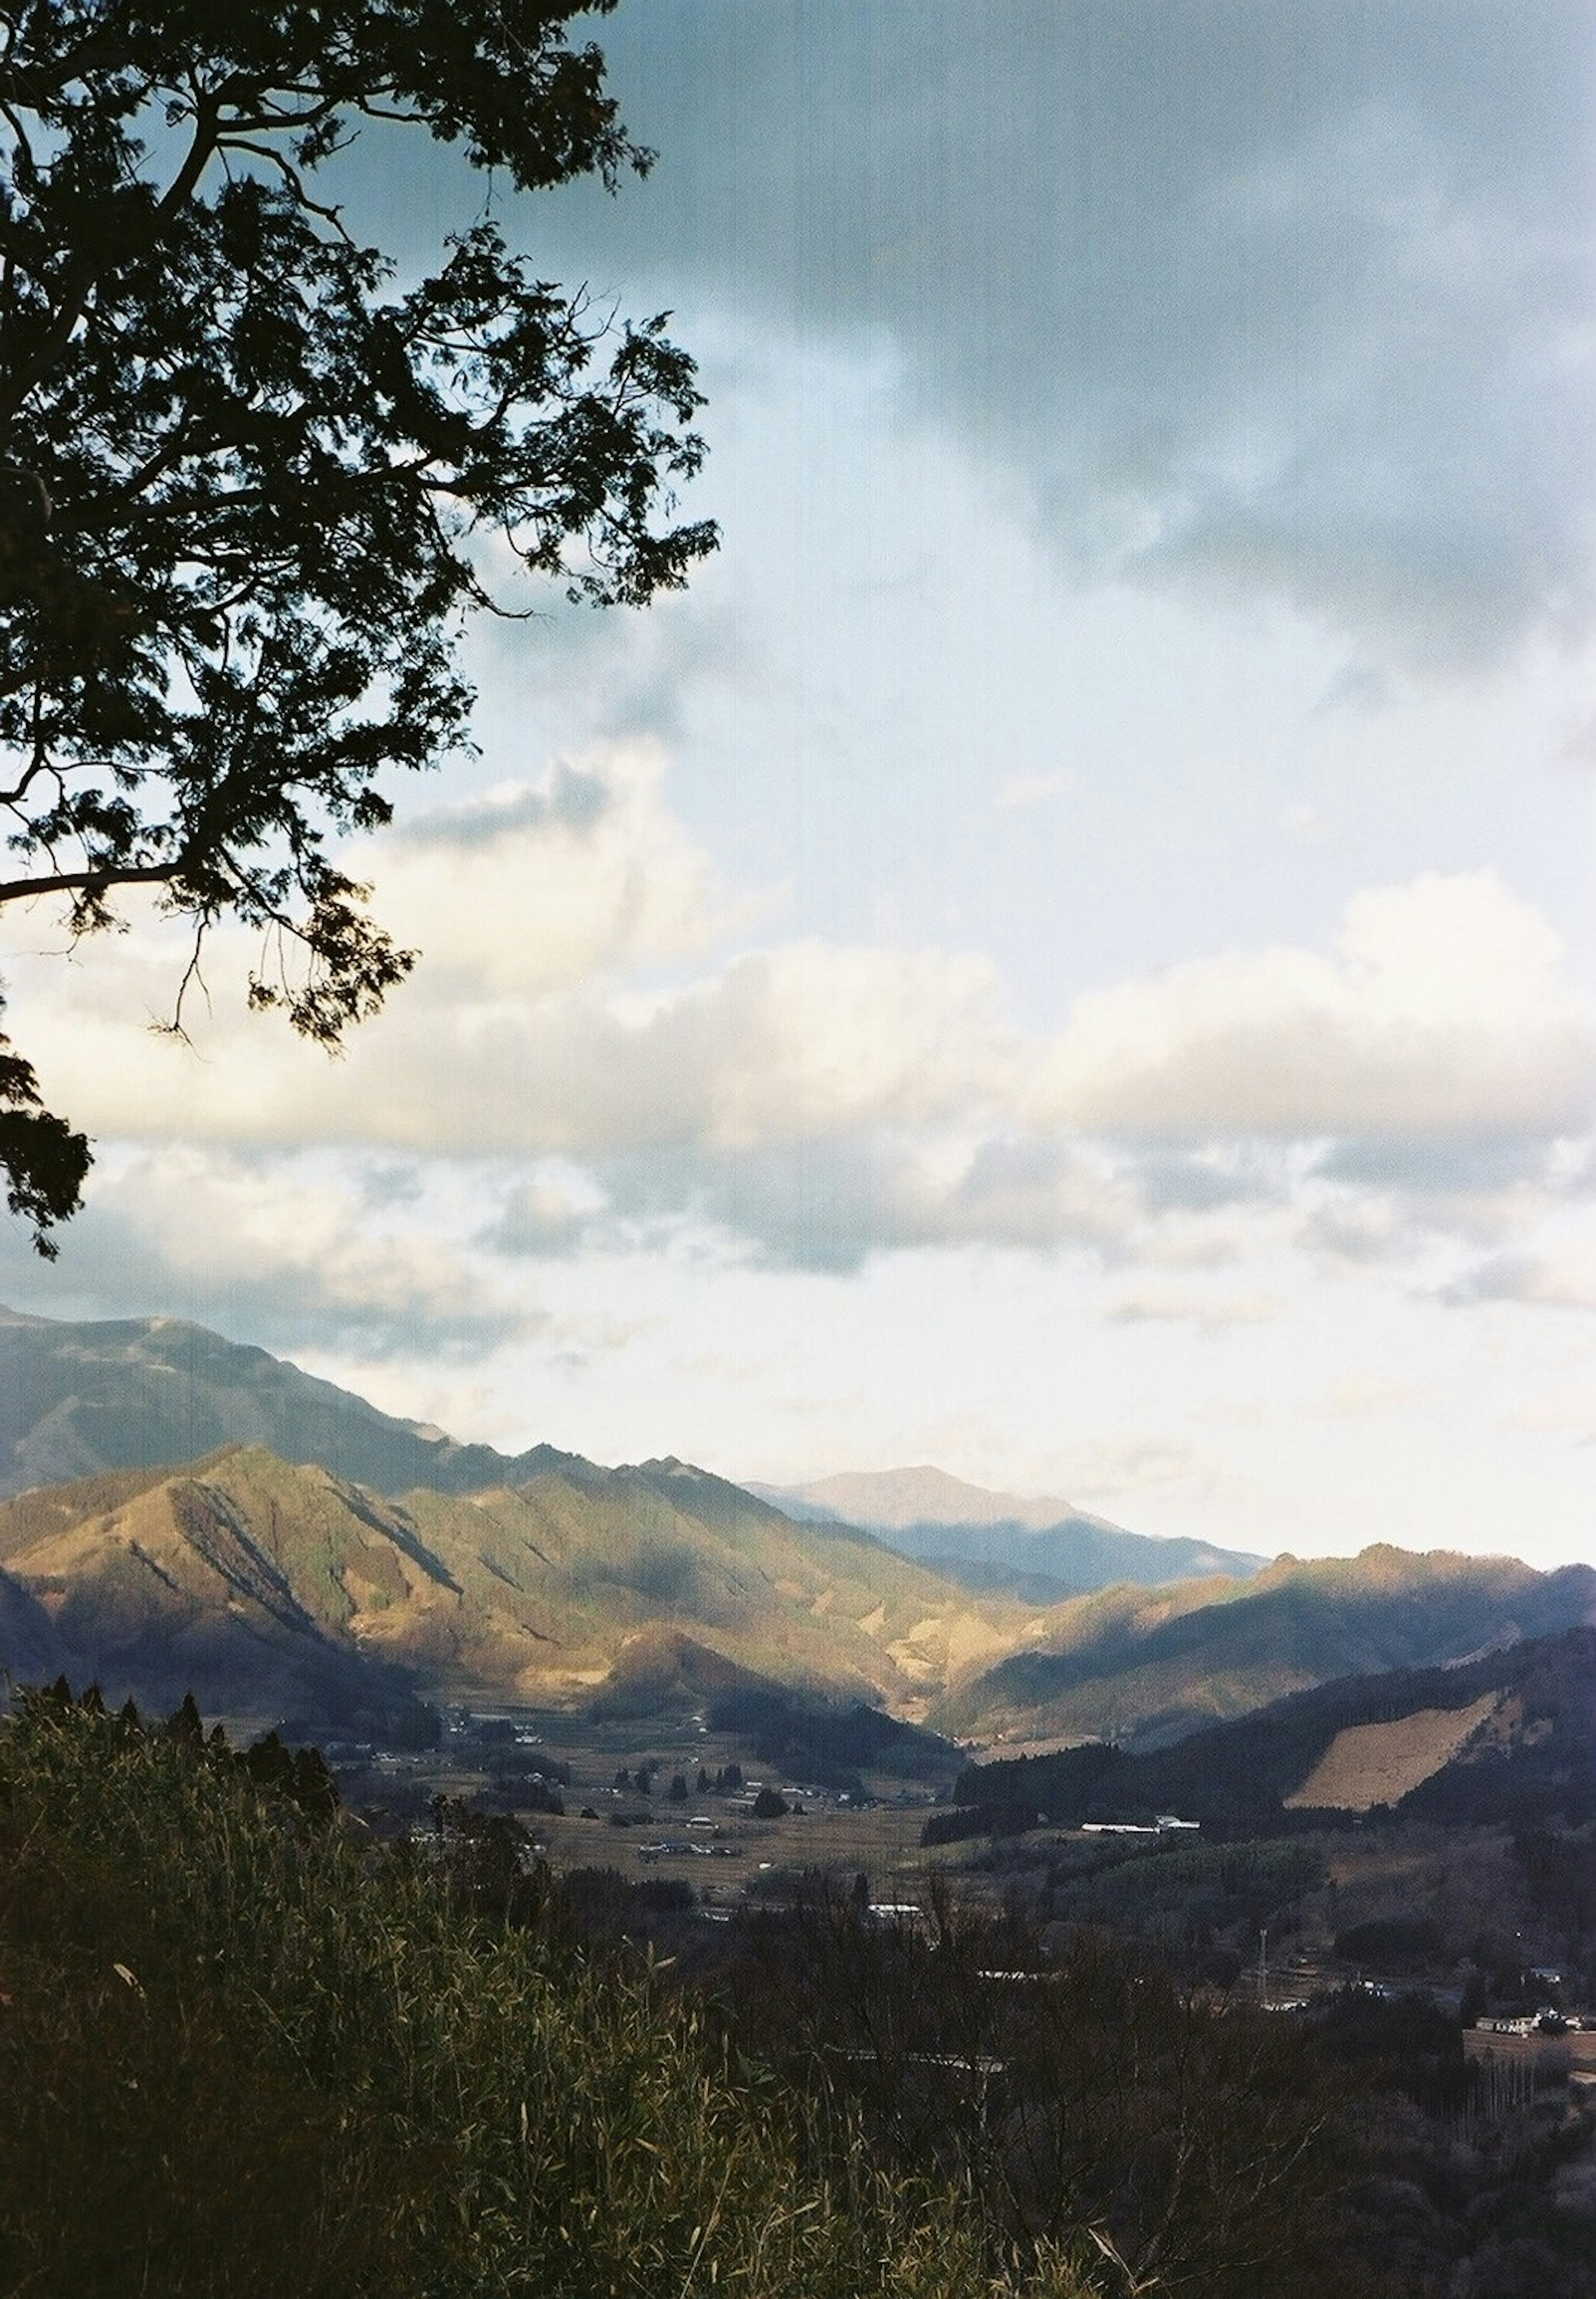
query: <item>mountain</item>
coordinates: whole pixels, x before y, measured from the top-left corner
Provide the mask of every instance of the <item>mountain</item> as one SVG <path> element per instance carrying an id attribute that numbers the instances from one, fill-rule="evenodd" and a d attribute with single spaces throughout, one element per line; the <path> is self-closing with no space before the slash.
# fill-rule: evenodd
<path id="1" fill-rule="evenodd" d="M 1191 1583 L 1164 1591 L 1108 1589 L 1061 1610 L 1041 1644 L 1015 1653 L 943 1697 L 929 1720 L 940 1730 L 964 1737 L 1042 1744 L 1093 1739 L 1145 1745 L 1171 1740 L 1220 1718 L 1234 1717 L 1334 1677 L 1466 1661 L 1485 1651 L 1596 1620 L 1596 1570 L 1578 1564 L 1543 1573 L 1515 1559 L 1412 1553 L 1378 1545 L 1351 1559 L 1280 1559 L 1246 1581 Z"/>
<path id="2" fill-rule="evenodd" d="M 108 1695 L 162 1702 L 192 1687 L 204 1706 L 232 1714 L 344 1713 L 395 1698 L 401 1688 L 582 1704 L 607 1684 L 634 1702 L 652 1682 L 664 1702 L 757 1682 L 911 1709 L 1032 1632 L 1034 1615 L 1003 1601 L 979 1601 L 849 1527 L 802 1526 L 739 1489 L 674 1459 L 607 1470 L 567 1456 L 544 1461 L 531 1476 L 459 1497 L 418 1487 L 400 1500 L 317 1465 L 288 1463 L 262 1447 L 233 1447 L 181 1469 L 121 1470 L 22 1494 L 0 1506 L 0 1567 L 48 1621 L 77 1674 L 97 1677 Z"/>
<path id="3" fill-rule="evenodd" d="M 1596 1617 L 1596 1576 L 1584 1566 L 1543 1575 L 1519 1563 L 1369 1549 L 1359 1559 L 1268 1565 L 1191 1543 L 1147 1540 L 1078 1513 L 1043 1523 L 1064 1504 L 985 1492 L 927 1469 L 825 1481 L 773 1503 L 675 1459 L 607 1469 L 544 1446 L 511 1457 L 398 1419 L 263 1352 L 170 1319 L 77 1325 L 0 1312 L 0 1664 L 25 1681 L 60 1671 L 154 1701 L 189 1689 L 227 1713 L 403 1716 L 417 1689 L 581 1704 L 611 1689 L 626 1704 L 699 1705 L 724 1688 L 720 1669 L 848 1702 L 880 1703 L 960 1737 L 1045 1744 L 1094 1737 L 1151 1745 L 1346 1672 L 1439 1664 Z M 820 1514 L 837 1506 L 876 1520 L 892 1543 Z"/>
<path id="4" fill-rule="evenodd" d="M 568 1457 L 546 1447 L 509 1457 L 486 1446 L 460 1444 L 436 1431 L 383 1414 L 365 1400 L 254 1347 L 233 1343 L 201 1326 L 165 1317 L 103 1323 L 72 1323 L 27 1316 L 0 1307 L 0 1497 L 108 1470 L 184 1464 L 229 1443 L 263 1445 L 287 1461 L 312 1462 L 384 1492 L 401 1493 L 420 1486 L 457 1493 L 521 1480 Z"/>
<path id="5" fill-rule="evenodd" d="M 956 1794 L 966 1806 L 1040 1812 L 1062 1822 L 1143 1819 L 1161 1811 L 1192 1818 L 1223 1834 L 1285 1828 L 1292 1814 L 1385 1808 L 1400 1815 L 1457 1823 L 1584 1826 L 1596 1817 L 1596 1628 L 1582 1624 L 1450 1667 L 1351 1675 L 1300 1693 L 1240 1720 L 1196 1732 L 1163 1749 L 1135 1752 L 1100 1744 L 973 1768 L 960 1778 Z"/>
<path id="6" fill-rule="evenodd" d="M 1048 1604 L 1120 1581 L 1154 1587 L 1203 1577 L 1243 1577 L 1261 1568 L 1266 1559 L 1190 1540 L 1140 1536 L 1055 1498 L 1015 1496 L 970 1485 L 931 1465 L 878 1472 L 846 1473 L 792 1488 L 755 1484 L 748 1488 L 801 1520 L 835 1519 L 873 1532 L 889 1546 L 974 1589 L 1010 1592 L 1023 1600 Z"/>
<path id="7" fill-rule="evenodd" d="M 288 1462 L 311 1463 L 394 1497 L 421 1488 L 453 1494 L 520 1483 L 561 1467 L 580 1471 L 579 1458 L 543 1445 L 512 1457 L 383 1413 L 362 1398 L 273 1356 L 183 1321 L 159 1317 L 104 1323 L 57 1322 L 0 1308 L 0 1497 L 111 1470 L 183 1465 L 229 1443 L 263 1446 Z M 978 1595 L 1042 1607 L 1115 1581 L 1157 1584 L 1195 1575 L 1247 1573 L 1261 1561 L 1189 1541 L 1146 1540 L 1058 1502 L 990 1493 L 929 1468 L 829 1479 L 795 1490 L 748 1489 L 799 1523 L 842 1522 L 885 1536 L 889 1547 Z"/>
<path id="8" fill-rule="evenodd" d="M 924 1465 L 877 1472 L 844 1473 L 790 1487 L 754 1486 L 751 1488 L 797 1516 L 838 1520 L 877 1531 L 905 1531 L 919 1526 L 964 1526 L 999 1525 L 1033 1532 L 1081 1515 L 1066 1500 L 996 1493 L 966 1482 L 934 1466 Z"/>

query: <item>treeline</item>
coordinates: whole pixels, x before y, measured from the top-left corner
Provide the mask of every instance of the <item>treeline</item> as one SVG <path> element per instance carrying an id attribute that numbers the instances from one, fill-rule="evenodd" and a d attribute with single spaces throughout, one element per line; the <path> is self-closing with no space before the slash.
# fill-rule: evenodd
<path id="1" fill-rule="evenodd" d="M 187 1712 L 155 1726 L 60 1689 L 25 1697 L 0 1732 L 0 2082 L 9 2107 L 0 2145 L 0 2287 L 57 2299 L 155 2288 L 170 2295 L 537 2295 L 561 2299 L 729 2289 L 768 2299 L 1076 2299 L 1147 2287 L 1218 2299 L 1309 2299 L 1334 2287 L 1339 2090 L 1309 2047 L 1278 2023 L 1200 1997 L 1138 1951 L 1088 1932 L 1045 1964 L 1030 1926 L 961 1913 L 938 1895 L 923 1926 L 882 1926 L 862 1892 L 806 1888 L 797 1908 L 717 1927 L 696 1923 L 686 1888 L 628 1884 L 603 1870 L 556 1879 L 510 1818 L 442 1805 L 421 1842 L 380 1846 L 312 1789 L 317 1766 L 278 1744 L 238 1753 Z M 677 1958 L 667 1971 L 642 1947 L 651 1938 Z"/>
<path id="2" fill-rule="evenodd" d="M 712 1730 L 744 1738 L 760 1764 L 781 1768 L 786 1777 L 833 1790 L 862 1794 L 864 1771 L 885 1771 L 901 1779 L 945 1781 L 958 1760 L 954 1744 L 860 1701 L 845 1707 L 829 1707 L 759 1687 L 727 1690 L 711 1700 L 708 1720 Z"/>
<path id="3" fill-rule="evenodd" d="M 1466 2174 L 1454 2132 L 1475 2110 L 1457 2029 L 1424 2007 L 1346 1996 L 1300 2022 L 1259 2015 L 1238 1991 L 1186 1983 L 1125 1895 L 1176 1887 L 1204 1900 L 1204 1922 L 1255 1919 L 1312 1882 L 1306 1846 L 1193 1847 L 1056 1880 L 1051 1910 L 970 1911 L 937 1885 L 917 1916 L 882 1921 L 862 1876 L 845 1892 L 810 1877 L 791 1905 L 707 1926 L 686 1884 L 596 1868 L 553 1875 L 513 1818 L 441 1802 L 418 1841 L 384 1847 L 341 1813 L 319 1759 L 272 1739 L 237 1752 L 187 1706 L 156 1725 L 55 1690 L 24 1697 L 0 1740 L 0 2287 L 52 2299 L 157 2290 L 179 2299 L 601 2299 L 731 2291 L 757 2299 L 1111 2299 L 1141 2288 L 1192 2299 L 1427 2299 L 1466 2265 L 1524 2242 L 1560 2299 L 1590 2290 L 1573 2268 L 1584 2228 L 1560 2142 L 1476 2143 Z M 1563 1843 L 1525 1839 L 1520 1855 L 1552 1894 L 1583 1895 L 1586 1876 Z"/>

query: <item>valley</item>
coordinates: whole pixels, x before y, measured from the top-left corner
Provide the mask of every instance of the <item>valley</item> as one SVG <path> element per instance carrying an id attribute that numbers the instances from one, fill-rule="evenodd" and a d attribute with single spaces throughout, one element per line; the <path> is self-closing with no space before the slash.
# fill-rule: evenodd
<path id="1" fill-rule="evenodd" d="M 1298 2265 L 1333 2238 L 1366 2264 L 1388 2250 L 1396 2207 L 1377 2186 L 1401 2163 L 1430 2213 L 1419 2249 L 1436 2274 L 1495 2253 L 1526 2222 L 1547 2258 L 1575 2244 L 1556 2177 L 1596 2148 L 1582 2084 L 1596 1989 L 1596 1573 L 1376 1546 L 1346 1560 L 1199 1552 L 913 1471 L 797 1496 L 754 1492 L 669 1457 L 609 1468 L 546 1445 L 509 1457 L 403 1423 L 274 1358 L 159 1319 L 89 1330 L 0 1320 L 8 1497 L 0 1500 L 0 1656 L 14 1685 L 62 1680 L 173 1725 L 130 1729 L 247 1768 L 250 1780 L 319 1794 L 315 1746 L 334 1772 L 351 1851 L 428 1882 L 431 1899 L 591 1960 L 651 1958 L 694 2020 L 701 1996 L 798 2096 L 829 2066 L 886 2159 L 913 2128 L 904 2162 L 977 2160 L 988 2110 L 1093 2135 L 1049 2207 L 1091 2212 L 1111 2190 L 1129 2230 L 1140 2159 L 1134 2093 L 1100 2078 L 1143 2020 L 1155 2059 L 1183 2032 L 1211 2065 L 1217 2122 L 1193 2144 L 1223 2191 L 1224 2132 L 1273 2100 L 1356 2099 L 1373 2185 L 1357 2207 L 1293 2194 Z M 1218 2217 L 1185 2185 L 1193 2261 L 1225 2258 L 1243 2193 Z M 1047 2215 L 1018 2155 L 1002 2170 L 1006 2225 L 1032 2237 Z M 1458 2176 L 1459 2132 L 1478 2158 Z"/>

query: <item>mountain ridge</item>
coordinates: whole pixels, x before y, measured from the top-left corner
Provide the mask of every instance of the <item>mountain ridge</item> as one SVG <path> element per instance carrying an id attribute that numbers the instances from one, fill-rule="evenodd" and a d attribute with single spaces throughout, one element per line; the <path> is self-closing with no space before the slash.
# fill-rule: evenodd
<path id="1" fill-rule="evenodd" d="M 0 1505 L 0 1567 L 29 1606 L 42 1606 L 62 1651 L 112 1692 L 165 1700 L 190 1689 L 212 1707 L 314 1703 L 348 1704 L 373 1671 L 386 1697 L 397 1687 L 578 1704 L 593 1699 L 640 1631 L 674 1632 L 700 1642 L 736 1671 L 828 1696 L 915 1708 L 963 1670 L 1010 1647 L 1030 1626 L 1023 1608 L 976 1599 L 851 1529 L 803 1529 L 735 1486 L 679 1463 L 560 1468 L 461 1497 L 419 1487 L 402 1498 L 381 1495 L 318 1465 L 288 1464 L 262 1447 L 230 1446 L 175 1470 L 135 1468 L 27 1492 Z"/>
<path id="2" fill-rule="evenodd" d="M 1174 1739 L 1344 1675 L 1376 1675 L 1394 1668 L 1465 1664 L 1480 1652 L 1596 1622 L 1596 1569 L 1579 1564 L 1542 1573 L 1513 1557 L 1477 1558 L 1442 1550 L 1418 1553 L 1376 1543 L 1355 1557 L 1306 1560 L 1284 1556 L 1245 1582 L 1187 1584 L 1170 1590 L 1106 1589 L 1063 1611 L 1052 1633 L 945 1695 L 931 1720 L 938 1729 L 964 1738 L 1004 1739 L 1032 1747 L 1093 1738 L 1146 1746 Z"/>
<path id="3" fill-rule="evenodd" d="M 1239 1578 L 1261 1569 L 1268 1559 L 1185 1538 L 1140 1535 L 1060 1498 L 1014 1495 L 971 1485 L 929 1464 L 885 1471 L 844 1473 L 787 1488 L 751 1481 L 748 1489 L 805 1522 L 828 1515 L 869 1531 L 886 1545 L 974 1588 L 1002 1589 L 1039 1603 L 1051 1603 L 1120 1581 L 1153 1587 L 1200 1577 Z"/>
<path id="4" fill-rule="evenodd" d="M 188 1321 L 167 1317 L 83 1322 L 49 1320 L 0 1307 L 0 1498 L 113 1469 L 183 1465 L 228 1443 L 261 1443 L 287 1459 L 311 1460 L 385 1492 L 402 1492 L 421 1485 L 455 1493 L 520 1480 L 577 1457 L 544 1444 L 511 1457 L 486 1445 L 461 1442 L 428 1426 L 386 1414 L 369 1401 L 254 1345 L 237 1343 Z"/>
<path id="5" fill-rule="evenodd" d="M 1161 1810 L 1197 1819 L 1208 1830 L 1227 1834 L 1311 1824 L 1326 1811 L 1367 1811 L 1378 1801 L 1363 1784 L 1333 1796 L 1327 1759 L 1350 1740 L 1424 1717 L 1453 1720 L 1454 1730 L 1434 1734 L 1428 1754 L 1413 1760 L 1389 1804 L 1393 1813 L 1454 1822 L 1544 1821 L 1559 1813 L 1566 1825 L 1581 1826 L 1596 1814 L 1596 1627 L 1584 1623 L 1449 1666 L 1340 1676 L 1157 1749 L 1130 1750 L 1105 1743 L 978 1765 L 961 1775 L 955 1793 L 967 1805 L 1039 1808 L 1065 1823 L 1135 1818 Z"/>

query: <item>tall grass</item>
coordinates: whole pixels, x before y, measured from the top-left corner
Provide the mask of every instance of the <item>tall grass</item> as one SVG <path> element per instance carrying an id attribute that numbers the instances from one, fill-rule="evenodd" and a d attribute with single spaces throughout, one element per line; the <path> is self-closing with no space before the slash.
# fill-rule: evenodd
<path id="1" fill-rule="evenodd" d="M 805 2127 L 806 2108 L 758 2070 L 743 2066 L 646 1972 L 592 1965 L 453 1905 L 423 1864 L 377 1851 L 348 1822 L 317 1821 L 258 1789 L 218 1749 L 53 1696 L 26 1695 L 0 1734 L 0 2287 L 21 2299 L 170 2295 L 171 2299 L 521 2295 L 535 2299 L 1081 2299 L 1090 2245 L 1033 2253 L 1022 2269 L 997 2259 L 973 2198 L 887 2173 Z"/>

